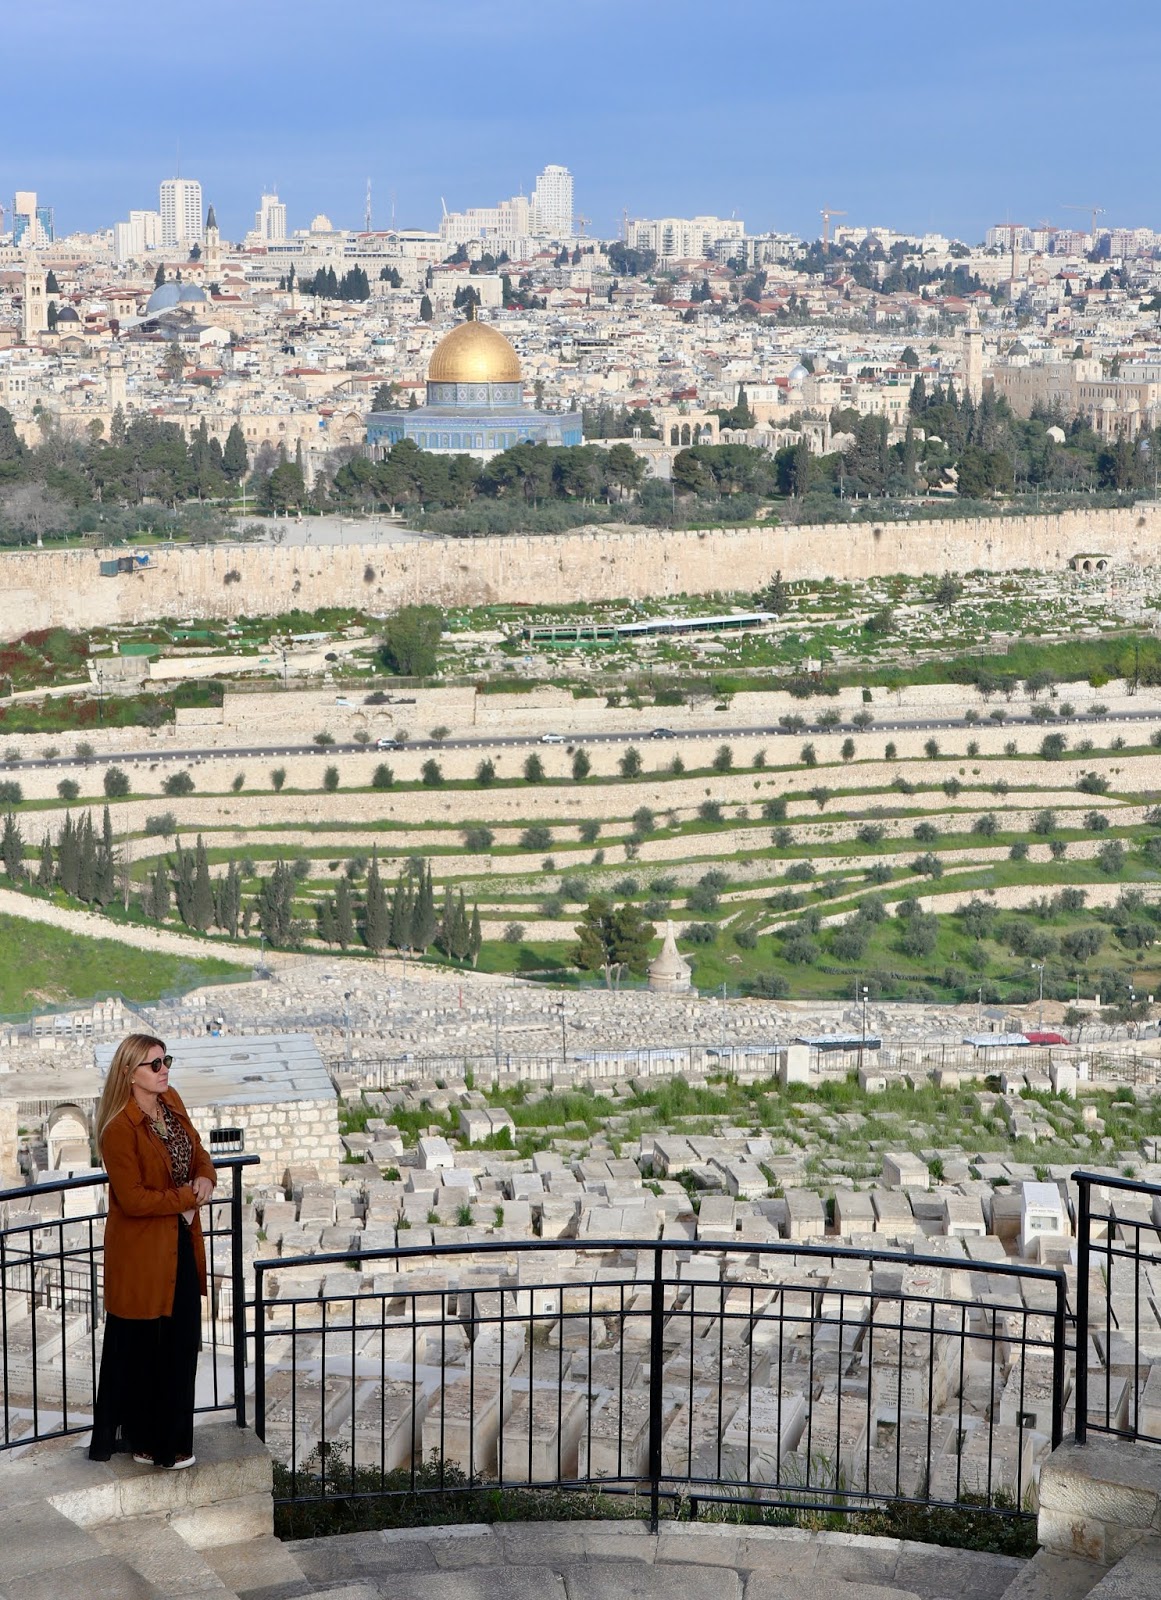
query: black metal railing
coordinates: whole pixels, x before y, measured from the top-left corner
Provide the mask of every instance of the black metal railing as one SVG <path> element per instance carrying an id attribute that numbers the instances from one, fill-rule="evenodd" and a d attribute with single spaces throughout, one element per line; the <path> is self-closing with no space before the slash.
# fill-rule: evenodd
<path id="1" fill-rule="evenodd" d="M 662 1502 L 712 1502 L 847 1511 L 894 1501 L 1029 1515 L 1035 1463 L 1062 1439 L 1068 1395 L 1065 1274 L 1044 1268 L 788 1242 L 589 1241 L 584 1239 L 408 1247 L 255 1262 L 255 1427 L 281 1465 L 275 1498 L 282 1502 L 417 1496 L 473 1488 L 590 1488 L 645 1497 L 654 1524 Z"/>
<path id="2" fill-rule="evenodd" d="M 1161 1231 L 1161 1185 L 1078 1170 L 1072 1177 L 1078 1186 L 1076 1323 L 1077 1329 L 1076 1406 L 1075 1441 L 1084 1445 L 1090 1432 L 1161 1443 Z M 1099 1359 L 1094 1382 L 1089 1369 L 1090 1350 Z M 1155 1364 L 1159 1380 L 1154 1387 L 1149 1380 Z"/>
<path id="3" fill-rule="evenodd" d="M 0 1191 L 0 1450 L 85 1431 L 91 1426 L 99 1368 L 103 1301 L 105 1172 Z M 231 1410 L 239 1427 L 246 1424 L 247 1293 L 243 1269 L 242 1168 L 257 1164 L 257 1155 L 215 1155 L 216 1170 L 230 1172 L 230 1182 L 203 1212 L 209 1298 L 204 1304 L 202 1374 L 208 1374 L 209 1400 L 196 1408 L 202 1412 Z"/>

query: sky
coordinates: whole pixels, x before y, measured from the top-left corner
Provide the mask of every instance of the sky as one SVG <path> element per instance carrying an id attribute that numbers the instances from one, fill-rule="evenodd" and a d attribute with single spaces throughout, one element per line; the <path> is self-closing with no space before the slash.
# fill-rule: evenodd
<path id="1" fill-rule="evenodd" d="M 569 166 L 589 233 L 616 236 L 623 215 L 738 215 L 751 233 L 773 229 L 817 236 L 822 205 L 846 210 L 848 222 L 976 239 L 1002 219 L 1088 227 L 1084 207 L 1104 206 L 1103 225 L 1161 227 L 1155 131 L 1161 12 L 1156 0 L 1002 0 L 876 0 L 364 0 L 347 7 L 310 0 L 200 0 L 184 7 L 150 0 L 41 0 L 4 11 L 4 54 L 26 68 L 6 73 L 0 116 L 0 202 L 27 188 L 55 207 L 58 233 L 109 226 L 134 207 L 157 208 L 159 180 L 177 174 L 200 179 L 226 239 L 242 237 L 265 187 L 276 184 L 294 230 L 324 210 L 337 226 L 361 226 L 368 178 L 375 224 L 435 228 L 442 206 L 486 205 L 530 187 L 547 162 Z"/>

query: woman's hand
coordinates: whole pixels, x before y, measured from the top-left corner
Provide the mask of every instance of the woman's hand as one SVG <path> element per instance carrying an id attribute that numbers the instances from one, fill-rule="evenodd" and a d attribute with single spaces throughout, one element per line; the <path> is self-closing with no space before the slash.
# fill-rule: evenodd
<path id="1" fill-rule="evenodd" d="M 203 1176 L 198 1176 L 192 1180 L 192 1187 L 199 1207 L 208 1203 L 212 1198 L 214 1186 L 210 1180 Z"/>

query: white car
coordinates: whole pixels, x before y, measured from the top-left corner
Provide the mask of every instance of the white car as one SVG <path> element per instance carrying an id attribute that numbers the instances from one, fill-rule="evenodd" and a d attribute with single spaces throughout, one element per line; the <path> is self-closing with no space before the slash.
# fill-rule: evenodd
<path id="1" fill-rule="evenodd" d="M 376 748 L 383 750 L 394 750 L 399 748 L 399 740 L 387 736 L 378 738 L 376 742 Z"/>
<path id="2" fill-rule="evenodd" d="M 563 744 L 567 743 L 567 739 L 564 735 L 553 732 L 541 734 L 539 742 L 542 744 Z"/>

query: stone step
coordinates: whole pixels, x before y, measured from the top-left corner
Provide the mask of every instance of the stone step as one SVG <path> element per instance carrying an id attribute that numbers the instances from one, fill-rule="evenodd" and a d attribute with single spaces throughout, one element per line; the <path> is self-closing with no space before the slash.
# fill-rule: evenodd
<path id="1" fill-rule="evenodd" d="M 1161 1594 L 1161 1537 L 1152 1535 L 1141 1540 L 1114 1566 L 1109 1570 L 1089 1592 L 1091 1600 L 1156 1600 Z"/>
<path id="2" fill-rule="evenodd" d="M 154 1595 L 170 1597 L 201 1596 L 214 1597 L 218 1600 L 237 1600 L 235 1596 L 204 1558 L 162 1517 L 139 1516 L 97 1526 L 90 1530 L 91 1536 L 104 1552 L 126 1564 L 147 1581 Z"/>
<path id="3" fill-rule="evenodd" d="M 282 1542 L 271 1534 L 207 1549 L 203 1553 L 205 1559 L 226 1585 L 241 1600 L 302 1600 L 316 1592 L 317 1584 L 307 1577 L 294 1557 L 295 1544 Z"/>
<path id="4" fill-rule="evenodd" d="M 6 1505 L 0 1518 L 0 1595 L 55 1596 L 68 1593 L 77 1600 L 161 1600 L 161 1593 L 129 1563 L 106 1552 L 90 1532 L 76 1527 L 67 1517 L 42 1501 L 29 1500 L 17 1505 Z M 0 1482 L 18 1465 L 13 1461 L 0 1476 Z"/>
<path id="5" fill-rule="evenodd" d="M 1103 1576 L 1105 1569 L 1081 1558 L 1058 1555 L 1042 1548 L 1026 1564 L 1004 1592 L 1002 1600 L 1085 1600 Z"/>

